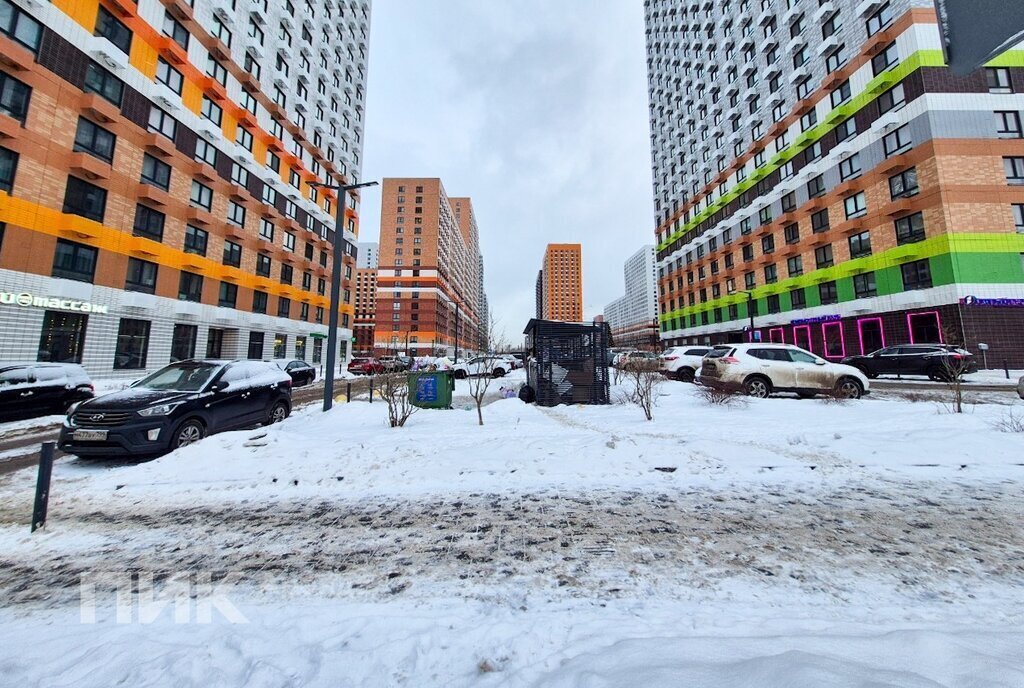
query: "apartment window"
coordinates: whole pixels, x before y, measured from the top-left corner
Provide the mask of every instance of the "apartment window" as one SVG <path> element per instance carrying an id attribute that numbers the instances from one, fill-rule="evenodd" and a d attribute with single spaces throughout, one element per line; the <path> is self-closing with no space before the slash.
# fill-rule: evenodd
<path id="1" fill-rule="evenodd" d="M 146 365 L 150 328 L 150 321 L 122 318 L 120 321 L 118 334 L 115 348 L 114 369 L 144 369 Z"/>
<path id="2" fill-rule="evenodd" d="M 240 101 L 243 108 L 247 111 L 253 114 L 257 114 L 257 101 L 253 94 L 246 90 L 243 90 Z"/>
<path id="3" fill-rule="evenodd" d="M 134 291 L 152 294 L 155 293 L 157 271 L 158 265 L 154 263 L 130 257 L 128 261 L 127 271 L 125 285 L 125 289 L 129 291 Z"/>
<path id="4" fill-rule="evenodd" d="M 290 232 L 286 232 L 284 236 L 284 246 L 285 250 L 291 251 L 295 251 L 296 241 L 296 235 Z"/>
<path id="5" fill-rule="evenodd" d="M 837 286 L 835 281 L 830 281 L 819 284 L 819 293 L 820 301 L 822 305 L 834 304 L 838 302 Z"/>
<path id="6" fill-rule="evenodd" d="M 774 236 L 770 234 L 769 235 L 762 237 L 761 244 L 762 242 L 762 254 L 769 254 L 773 252 L 775 247 L 774 240 Z"/>
<path id="7" fill-rule="evenodd" d="M 99 222 L 103 222 L 107 197 L 107 191 L 99 187 L 72 176 L 68 177 L 63 207 L 63 212 L 78 215 Z"/>
<path id="8" fill-rule="evenodd" d="M 744 280 L 745 288 L 750 289 L 756 286 L 756 278 L 755 273 L 751 271 L 744 274 Z"/>
<path id="9" fill-rule="evenodd" d="M 133 224 L 133 234 L 161 242 L 165 223 L 165 215 L 147 206 L 137 203 L 135 216 Z"/>
<path id="10" fill-rule="evenodd" d="M 202 297 L 203 276 L 185 271 L 180 272 L 178 299 L 183 301 L 200 302 Z"/>
<path id="11" fill-rule="evenodd" d="M 269 277 L 271 272 L 271 266 L 272 262 L 269 256 L 261 253 L 256 256 L 256 275 L 264 277 Z"/>
<path id="12" fill-rule="evenodd" d="M 753 261 L 754 254 L 754 250 L 752 245 L 749 244 L 742 246 L 741 252 L 742 250 L 742 257 L 745 262 Z"/>
<path id="13" fill-rule="evenodd" d="M 232 308 L 236 308 L 237 294 L 237 285 L 227 282 L 221 281 L 219 289 L 218 306 Z"/>
<path id="14" fill-rule="evenodd" d="M 179 324 L 175 324 L 173 329 L 171 346 L 170 363 L 193 358 L 195 354 L 198 327 L 194 325 Z"/>
<path id="15" fill-rule="evenodd" d="M 797 288 L 789 292 L 791 307 L 794 309 L 801 309 L 806 307 L 806 296 L 804 288 Z"/>
<path id="16" fill-rule="evenodd" d="M 247 128 L 239 126 L 237 131 L 236 138 L 236 143 L 237 143 L 247 150 L 251 152 L 253 147 L 253 135 Z"/>
<path id="17" fill-rule="evenodd" d="M 866 196 L 864 192 L 860 192 L 844 199 L 845 214 L 847 219 L 851 219 L 864 216 L 867 212 L 866 203 Z"/>
<path id="18" fill-rule="evenodd" d="M 184 252 L 198 255 L 205 256 L 207 252 L 208 240 L 208 232 L 187 224 L 184 243 Z"/>
<path id="19" fill-rule="evenodd" d="M 141 178 L 141 182 L 157 187 L 165 191 L 169 190 L 171 171 L 170 165 L 159 160 L 145 152 L 143 159 Z"/>
<path id="20" fill-rule="evenodd" d="M 123 96 L 124 84 L 111 73 L 94 62 L 90 62 L 87 68 L 83 91 L 95 93 L 117 106 L 121 106 Z"/>
<path id="21" fill-rule="evenodd" d="M 900 245 L 922 241 L 926 238 L 923 217 L 923 213 L 919 212 L 906 217 L 897 219 L 894 224 L 895 226 L 897 245 Z"/>
<path id="22" fill-rule="evenodd" d="M 7 192 L 9 195 L 12 191 L 19 157 L 19 154 L 6 148 L 0 147 L 0 190 Z M 2 230 L 0 230 L 0 245 L 2 245 L 2 239 L 3 235 Z M 0 224 L 0 229 L 4 226 Z"/>
<path id="23" fill-rule="evenodd" d="M 207 96 L 203 96 L 201 115 L 217 126 L 221 126 L 223 117 L 223 109 Z"/>
<path id="24" fill-rule="evenodd" d="M 268 218 L 261 218 L 260 225 L 259 236 L 263 239 L 272 242 L 274 238 L 274 231 L 275 229 L 273 224 Z"/>
<path id="25" fill-rule="evenodd" d="M 176 134 L 177 121 L 166 112 L 155 106 L 151 106 L 147 127 L 149 131 L 159 133 L 174 142 Z"/>
<path id="26" fill-rule="evenodd" d="M 902 107 L 905 103 L 904 89 L 902 83 L 897 85 L 883 93 L 878 98 L 878 106 L 880 114 L 884 114 L 892 110 Z"/>
<path id="27" fill-rule="evenodd" d="M 278 195 L 276 190 L 269 184 L 263 184 L 262 199 L 264 204 L 272 206 L 276 206 L 277 197 Z"/>
<path id="28" fill-rule="evenodd" d="M 772 211 L 770 205 L 760 209 L 759 214 L 759 221 L 762 226 L 768 224 L 772 221 Z"/>
<path id="29" fill-rule="evenodd" d="M 204 209 L 209 212 L 212 208 L 212 202 L 213 194 L 212 189 L 197 181 L 193 180 L 190 193 L 190 204 Z"/>
<path id="30" fill-rule="evenodd" d="M 234 202 L 233 200 L 228 203 L 228 222 L 234 225 L 241 227 L 245 227 L 245 206 Z"/>
<path id="31" fill-rule="evenodd" d="M 61 239 L 57 239 L 52 270 L 52 277 L 92 283 L 94 279 L 98 250 L 93 247 Z"/>
<path id="32" fill-rule="evenodd" d="M 80 116 L 78 122 L 73 150 L 79 152 L 85 152 L 108 163 L 112 162 L 116 141 L 116 136 L 107 130 Z"/>
<path id="33" fill-rule="evenodd" d="M 1012 212 L 1013 210 L 1015 228 L 1017 233 L 1024 233 L 1024 204 L 1017 203 L 1012 205 Z"/>
<path id="34" fill-rule="evenodd" d="M 986 68 L 987 87 L 990 93 L 1001 94 L 1008 94 L 1014 92 L 1008 68 Z"/>
<path id="35" fill-rule="evenodd" d="M 280 273 L 280 282 L 284 284 L 291 285 L 293 282 L 293 266 L 283 263 L 282 262 Z"/>
<path id="36" fill-rule="evenodd" d="M 42 33 L 40 24 L 30 16 L 6 0 L 0 0 L 0 32 L 27 48 L 34 53 L 38 50 Z"/>
<path id="37" fill-rule="evenodd" d="M 841 180 L 844 181 L 860 176 L 862 171 L 858 152 L 843 160 L 840 163 L 839 168 Z"/>
<path id="38" fill-rule="evenodd" d="M 889 186 L 892 200 L 908 197 L 915 195 L 919 192 L 919 187 L 915 166 L 904 171 L 889 178 Z"/>
<path id="39" fill-rule="evenodd" d="M 807 198 L 816 198 L 825 193 L 825 175 L 820 174 L 807 182 Z"/>
<path id="40" fill-rule="evenodd" d="M 743 218 L 740 223 L 740 233 L 744 235 L 750 234 L 752 230 L 750 218 Z"/>
<path id="41" fill-rule="evenodd" d="M 267 312 L 268 298 L 268 293 L 257 290 L 253 292 L 253 298 L 252 311 L 255 313 L 265 314 Z"/>
<path id="42" fill-rule="evenodd" d="M 995 114 L 997 126 L 997 134 L 999 138 L 1020 138 L 1024 137 L 1022 130 L 1020 114 L 1016 111 L 997 111 Z"/>
<path id="43" fill-rule="evenodd" d="M 834 263 L 832 245 L 827 243 L 826 245 L 817 247 L 815 250 L 815 256 L 816 268 L 820 269 L 832 266 Z"/>
<path id="44" fill-rule="evenodd" d="M 829 53 L 826 59 L 826 72 L 830 73 L 834 72 L 844 65 L 846 61 L 844 54 L 845 48 L 845 44 L 841 44 L 835 49 Z"/>
<path id="45" fill-rule="evenodd" d="M 239 163 L 232 163 L 231 175 L 230 176 L 232 183 L 245 188 L 248 184 L 249 178 L 249 173 L 247 169 Z"/>
<path id="46" fill-rule="evenodd" d="M 784 229 L 784 239 L 786 244 L 791 244 L 799 242 L 799 227 L 798 223 L 793 223 L 788 225 Z"/>
<path id="47" fill-rule="evenodd" d="M 898 49 L 894 40 L 880 52 L 873 57 L 871 61 L 874 75 L 876 76 L 894 65 L 898 62 Z"/>
<path id="48" fill-rule="evenodd" d="M 904 125 L 883 137 L 883 146 L 886 157 L 900 153 L 910 148 L 912 144 L 907 125 Z"/>
<path id="49" fill-rule="evenodd" d="M 886 2 L 868 18 L 866 25 L 867 35 L 870 37 L 887 27 L 893 20 L 893 13 L 889 2 Z"/>
<path id="50" fill-rule="evenodd" d="M 182 49 L 187 50 L 189 41 L 189 34 L 185 27 L 173 18 L 169 13 L 165 12 L 162 28 L 162 32 L 173 39 Z"/>
<path id="51" fill-rule="evenodd" d="M 171 66 L 162 58 L 158 58 L 158 63 L 155 77 L 157 82 L 162 83 L 178 95 L 181 95 L 183 83 L 183 76 L 181 72 Z"/>
<path id="52" fill-rule="evenodd" d="M 216 167 L 218 150 L 211 144 L 200 137 L 197 141 L 195 157 L 196 160 L 207 164 L 212 167 Z"/>
<path id="53" fill-rule="evenodd" d="M 777 269 L 775 264 L 771 264 L 764 267 L 764 274 L 765 284 L 771 284 L 777 282 Z"/>
<path id="54" fill-rule="evenodd" d="M 851 89 L 849 80 L 847 80 L 831 91 L 830 98 L 832 107 L 835 108 L 849 100 L 851 96 Z"/>
<path id="55" fill-rule="evenodd" d="M 290 316 L 290 306 L 291 302 L 289 298 L 283 297 L 279 297 L 278 302 L 278 311 L 277 313 L 278 317 L 289 318 Z"/>
<path id="56" fill-rule="evenodd" d="M 222 85 L 226 85 L 227 81 L 227 69 L 211 55 L 208 55 L 207 62 L 206 74 L 213 78 Z"/>
<path id="57" fill-rule="evenodd" d="M 810 94 L 811 86 L 809 77 L 807 77 L 798 82 L 796 90 L 798 100 L 806 99 Z"/>
<path id="58" fill-rule="evenodd" d="M 848 240 L 850 255 L 851 259 L 859 258 L 867 256 L 872 254 L 870 235 L 870 231 L 864 231 L 857 234 L 850 236 Z"/>
<path id="59" fill-rule="evenodd" d="M 229 48 L 230 48 L 233 36 L 231 32 L 217 16 L 214 16 L 212 21 L 211 34 L 220 40 Z"/>
<path id="60" fill-rule="evenodd" d="M 225 241 L 223 253 L 222 263 L 227 266 L 240 267 L 242 251 L 241 245 L 231 241 Z"/>
<path id="61" fill-rule="evenodd" d="M 802 257 L 798 255 L 797 256 L 793 256 L 787 259 L 787 273 L 789 277 L 794 277 L 803 274 Z"/>
<path id="62" fill-rule="evenodd" d="M 32 89 L 22 82 L 0 71 L 0 111 L 24 124 L 27 114 Z"/>
<path id="63" fill-rule="evenodd" d="M 865 298 L 872 297 L 877 295 L 877 290 L 875 276 L 874 272 L 858 274 L 853 276 L 853 281 L 855 298 Z"/>
<path id="64" fill-rule="evenodd" d="M 817 124 L 817 114 L 816 109 L 812 108 L 800 118 L 801 127 L 801 131 L 806 131 Z"/>
<path id="65" fill-rule="evenodd" d="M 791 212 L 796 209 L 796 199 L 795 192 L 790 192 L 782 197 L 781 201 L 781 205 L 783 213 Z"/>
<path id="66" fill-rule="evenodd" d="M 113 16 L 106 8 L 100 5 L 94 35 L 106 38 L 120 50 L 126 54 L 129 54 L 133 35 L 126 25 Z"/>
<path id="67" fill-rule="evenodd" d="M 836 127 L 836 131 L 837 143 L 845 141 L 856 135 L 856 120 L 852 117 L 845 120 Z"/>
<path id="68" fill-rule="evenodd" d="M 933 287 L 932 278 L 930 271 L 930 265 L 928 259 L 916 261 L 900 265 L 903 286 L 905 290 L 913 290 Z"/>

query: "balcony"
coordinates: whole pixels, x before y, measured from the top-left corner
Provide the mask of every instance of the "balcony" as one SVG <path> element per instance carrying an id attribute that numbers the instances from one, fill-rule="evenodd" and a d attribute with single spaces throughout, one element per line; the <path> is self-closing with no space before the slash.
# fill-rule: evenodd
<path id="1" fill-rule="evenodd" d="M 213 224 L 213 217 L 211 213 L 203 208 L 190 205 L 186 212 L 186 218 L 191 222 L 195 224 L 207 225 L 208 226 Z"/>
<path id="2" fill-rule="evenodd" d="M 27 71 L 31 70 L 36 61 L 33 53 L 18 43 L 4 36 L 0 35 L 0 62 L 13 71 Z"/>
<path id="3" fill-rule="evenodd" d="M 137 185 L 136 192 L 136 198 L 141 201 L 147 201 L 152 204 L 160 206 L 166 205 L 169 197 L 168 193 L 150 184 L 141 182 Z"/>
<path id="4" fill-rule="evenodd" d="M 143 137 L 143 144 L 146 150 L 162 157 L 170 157 L 175 153 L 176 148 L 173 142 L 164 135 L 154 132 L 148 132 Z"/>
<path id="5" fill-rule="evenodd" d="M 87 153 L 81 152 L 74 152 L 69 157 L 69 170 L 89 180 L 104 179 L 108 179 L 111 172 L 111 166 L 110 164 Z"/>
<path id="6" fill-rule="evenodd" d="M 111 123 L 117 121 L 120 117 L 120 110 L 114 105 L 100 96 L 94 93 L 82 93 L 79 97 L 78 102 L 80 112 L 101 123 Z"/>

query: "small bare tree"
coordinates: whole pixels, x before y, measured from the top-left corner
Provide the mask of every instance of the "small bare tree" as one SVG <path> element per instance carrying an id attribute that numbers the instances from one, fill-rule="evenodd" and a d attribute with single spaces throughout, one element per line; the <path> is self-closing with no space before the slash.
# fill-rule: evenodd
<path id="1" fill-rule="evenodd" d="M 648 421 L 653 420 L 653 409 L 655 405 L 659 389 L 664 380 L 657 360 L 643 359 L 628 360 L 623 366 L 623 371 L 628 389 L 627 394 L 628 401 L 640 407 Z"/>
<path id="2" fill-rule="evenodd" d="M 478 424 L 483 427 L 482 407 L 488 391 L 492 382 L 495 378 L 495 371 L 499 369 L 509 373 L 508 365 L 502 365 L 503 361 L 496 352 L 506 347 L 505 339 L 497 337 L 496 324 L 492 317 L 487 324 L 487 340 L 491 353 L 481 354 L 481 361 L 476 375 L 470 374 L 467 379 L 470 395 L 474 401 L 478 416 Z"/>
<path id="3" fill-rule="evenodd" d="M 406 375 L 402 373 L 388 373 L 376 377 L 380 396 L 384 399 L 388 406 L 388 410 L 390 427 L 403 427 L 406 422 L 418 409 L 412 402 L 408 387 Z"/>
<path id="4" fill-rule="evenodd" d="M 941 376 L 944 380 L 950 393 L 950 406 L 954 413 L 963 413 L 964 388 L 963 390 L 964 376 L 969 370 L 969 363 L 966 357 L 951 353 L 944 356 Z"/>

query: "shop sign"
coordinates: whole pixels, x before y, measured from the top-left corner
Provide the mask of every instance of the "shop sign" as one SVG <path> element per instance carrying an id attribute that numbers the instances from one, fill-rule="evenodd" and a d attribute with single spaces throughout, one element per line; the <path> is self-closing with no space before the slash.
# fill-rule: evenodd
<path id="1" fill-rule="evenodd" d="M 960 299 L 960 303 L 963 305 L 987 306 L 996 307 L 1024 307 L 1024 299 L 994 298 L 980 298 L 973 296 L 967 296 Z"/>
<path id="2" fill-rule="evenodd" d="M 78 300 L 47 296 L 36 296 L 30 293 L 0 292 L 0 303 L 7 305 L 15 305 L 23 307 L 30 307 L 65 310 L 78 312 L 104 314 L 108 313 L 108 306 L 91 303 Z"/>
<path id="3" fill-rule="evenodd" d="M 791 321 L 790 325 L 796 325 L 820 323 L 837 321 L 841 320 L 841 316 L 837 314 L 828 315 L 809 318 L 797 319 Z"/>

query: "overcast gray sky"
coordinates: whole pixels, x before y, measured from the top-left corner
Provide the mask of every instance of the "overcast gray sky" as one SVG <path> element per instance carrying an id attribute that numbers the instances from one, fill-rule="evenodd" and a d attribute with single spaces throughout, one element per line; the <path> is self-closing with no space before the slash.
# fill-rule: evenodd
<path id="1" fill-rule="evenodd" d="M 516 341 L 534 309 L 534 283 L 547 242 L 583 243 L 585 317 L 601 313 L 605 304 L 623 293 L 622 262 L 653 236 L 643 11 L 640 0 L 373 0 L 363 175 L 365 180 L 407 176 L 440 177 L 450 195 L 472 197 L 477 216 L 491 308 L 500 328 Z M 370 188 L 363 193 L 360 241 L 374 241 L 379 233 L 380 192 Z"/>

